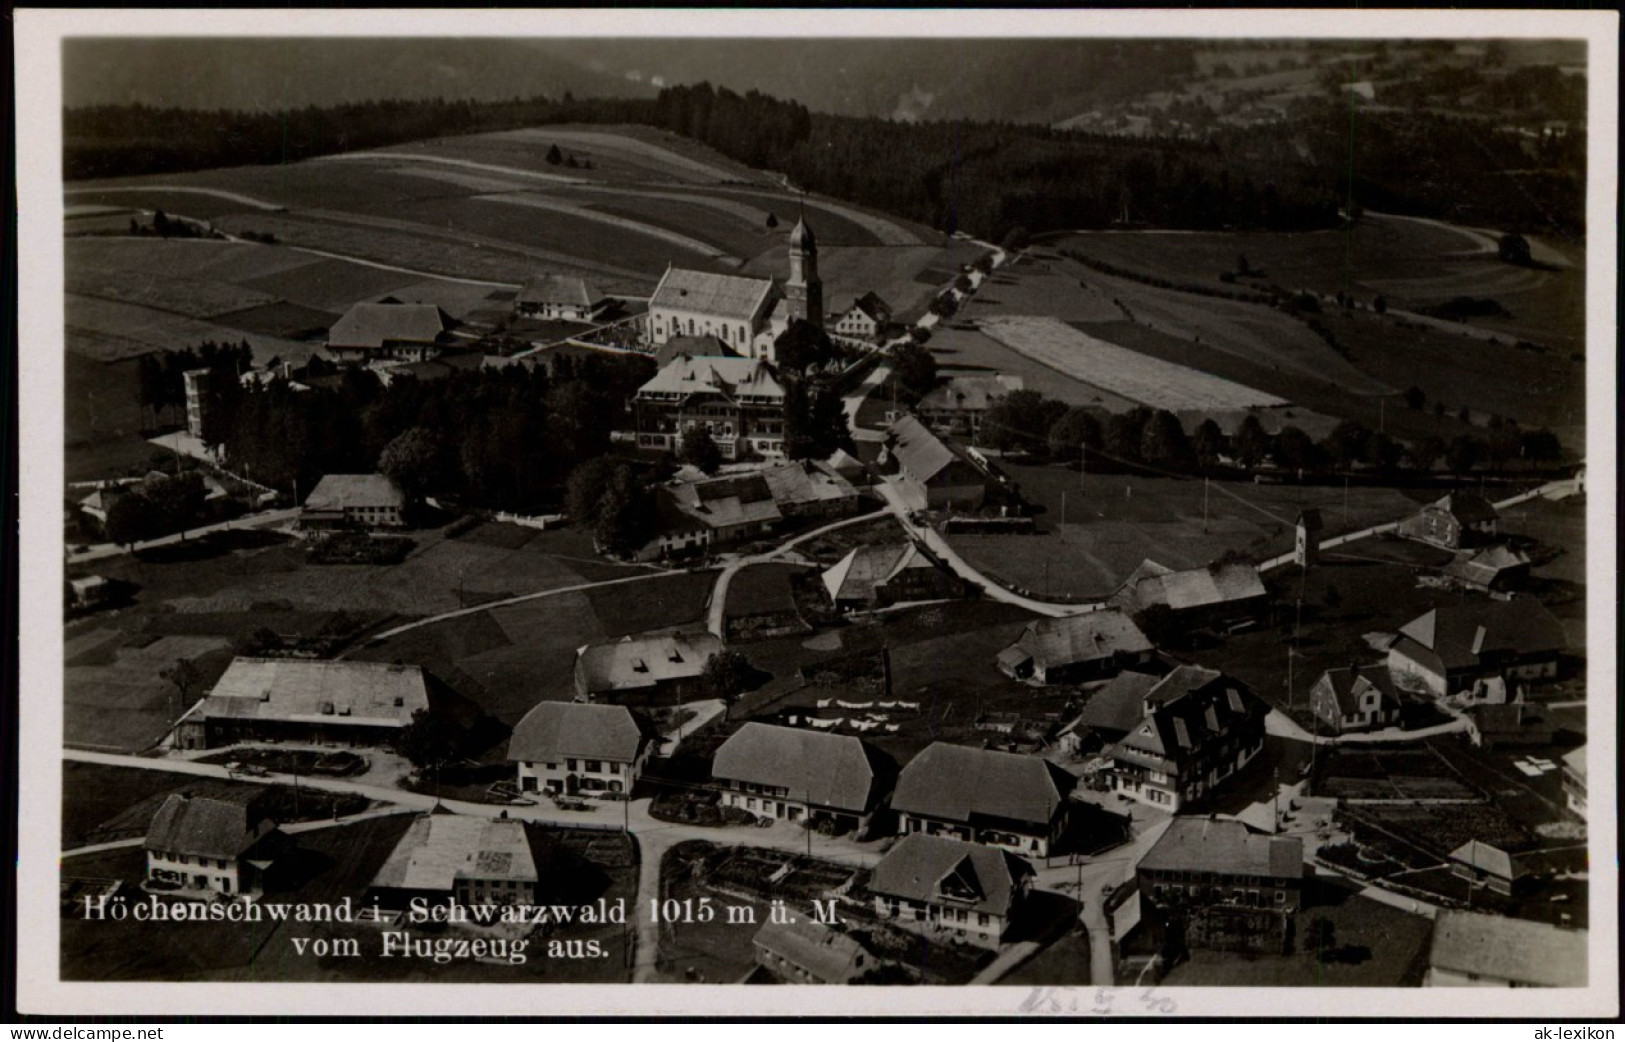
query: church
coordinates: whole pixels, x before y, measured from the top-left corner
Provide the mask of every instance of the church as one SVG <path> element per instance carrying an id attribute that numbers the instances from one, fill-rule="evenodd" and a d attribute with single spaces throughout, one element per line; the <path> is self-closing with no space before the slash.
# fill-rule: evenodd
<path id="1" fill-rule="evenodd" d="M 656 348 L 676 337 L 714 337 L 730 350 L 743 357 L 775 362 L 775 341 L 794 319 L 805 319 L 822 329 L 824 317 L 822 286 L 818 273 L 816 239 L 804 219 L 799 220 L 789 237 L 790 277 L 781 285 L 777 279 L 714 274 L 669 266 L 651 298 L 645 333 L 649 347 Z"/>

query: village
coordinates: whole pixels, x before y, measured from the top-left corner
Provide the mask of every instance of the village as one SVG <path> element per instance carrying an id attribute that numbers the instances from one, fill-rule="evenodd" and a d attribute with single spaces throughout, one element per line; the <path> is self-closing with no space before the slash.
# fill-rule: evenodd
<path id="1" fill-rule="evenodd" d="M 1337 345 L 1416 318 L 1394 305 L 1274 287 L 1244 257 L 1226 273 L 1248 300 L 1160 286 L 1088 253 L 1097 240 L 1066 234 L 919 237 L 902 222 L 760 182 L 749 198 L 756 258 L 624 262 L 643 280 L 530 257 L 524 283 L 418 272 L 320 309 L 281 301 L 275 336 L 127 356 L 129 386 L 91 398 L 87 438 L 64 498 L 66 664 L 61 898 L 63 975 L 74 979 L 1422 987 L 1585 985 L 1588 929 L 1585 453 L 1557 418 L 1519 428 L 1498 403 L 1462 403 L 1361 373 Z M 71 249 L 193 245 L 250 261 L 298 253 L 271 233 L 184 212 L 188 186 L 86 187 L 67 219 Z M 98 911 L 140 901 L 187 907 L 355 906 L 345 920 L 234 930 L 178 912 L 162 935 Z M 1263 365 L 1188 333 L 1170 302 L 1260 313 L 1282 339 Z M 721 160 L 564 132 L 562 156 L 584 177 L 631 155 L 680 167 Z M 860 227 L 918 256 L 899 274 L 843 245 Z M 249 217 L 290 236 L 299 214 L 267 209 Z M 1416 337 L 1469 336 L 1449 322 L 1415 320 Z M 1529 353 L 1494 333 L 1474 350 Z"/>

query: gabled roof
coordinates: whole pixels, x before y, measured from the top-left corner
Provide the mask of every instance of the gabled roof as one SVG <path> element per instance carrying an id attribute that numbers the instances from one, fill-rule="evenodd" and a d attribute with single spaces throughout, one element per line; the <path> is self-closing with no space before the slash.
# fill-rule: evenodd
<path id="1" fill-rule="evenodd" d="M 389 507 L 400 508 L 404 503 L 404 495 L 398 486 L 387 476 L 375 474 L 331 474 L 323 476 L 304 502 L 304 509 L 314 511 L 341 511 L 347 508 Z"/>
<path id="2" fill-rule="evenodd" d="M 1545 725 L 1546 719 L 1539 705 L 1522 702 L 1480 704 L 1469 706 L 1464 711 L 1480 734 L 1515 736 L 1528 729 L 1538 729 Z"/>
<path id="3" fill-rule="evenodd" d="M 928 482 L 957 460 L 962 460 L 972 466 L 977 465 L 967 458 L 964 449 L 948 439 L 939 438 L 913 415 L 903 414 L 888 427 L 887 438 L 891 453 L 910 476 L 923 483 Z"/>
<path id="4" fill-rule="evenodd" d="M 1398 698 L 1385 665 L 1370 665 L 1361 667 L 1340 667 L 1326 670 L 1317 682 L 1317 687 L 1323 683 L 1328 687 L 1336 703 L 1340 715 L 1349 715 L 1359 713 L 1361 696 L 1374 689 L 1379 693 L 1379 706 L 1385 709 L 1398 704 Z"/>
<path id="5" fill-rule="evenodd" d="M 1212 742 L 1221 739 L 1238 725 L 1267 713 L 1267 707 L 1237 682 L 1213 670 L 1192 666 L 1180 666 L 1145 693 L 1145 715 L 1141 723 L 1109 750 L 1110 754 L 1128 761 L 1154 763 L 1163 758 L 1179 762 L 1191 759 Z"/>
<path id="6" fill-rule="evenodd" d="M 690 678 L 701 674 L 708 658 L 723 648 L 721 640 L 711 633 L 678 633 L 674 634 L 624 638 L 618 641 L 587 645 L 578 650 L 575 671 L 590 692 L 637 689 L 652 686 L 662 681 Z"/>
<path id="7" fill-rule="evenodd" d="M 1118 609 L 1106 609 L 1080 614 L 1039 620 L 1028 624 L 1015 645 L 1029 654 L 1037 665 L 1045 669 L 1109 658 L 1117 654 L 1139 654 L 1153 650 L 1154 646 L 1128 616 Z"/>
<path id="8" fill-rule="evenodd" d="M 794 922 L 784 923 L 770 921 L 762 926 L 753 938 L 753 945 L 807 971 L 819 981 L 831 984 L 846 984 L 864 973 L 868 967 L 858 965 L 866 951 L 860 943 L 847 934 L 839 933 L 811 919 L 799 919 Z"/>
<path id="9" fill-rule="evenodd" d="M 415 710 L 430 708 L 431 678 L 420 666 L 356 661 L 236 657 L 211 691 L 191 712 L 203 718 L 259 719 L 341 726 L 400 727 L 409 723 Z"/>
<path id="10" fill-rule="evenodd" d="M 1538 922 L 1473 912 L 1441 910 L 1435 919 L 1429 963 L 1435 969 L 1547 987 L 1585 987 L 1588 975 L 1587 931 L 1564 929 Z"/>
<path id="11" fill-rule="evenodd" d="M 1006 917 L 1011 911 L 1022 880 L 1035 874 L 1028 862 L 1005 851 L 953 839 L 916 833 L 903 837 L 874 867 L 867 889 L 876 894 Z"/>
<path id="12" fill-rule="evenodd" d="M 607 760 L 631 763 L 651 739 L 627 707 L 569 702 L 542 702 L 531 709 L 516 726 L 510 738 L 507 759 L 511 762 L 554 762 L 569 758 Z"/>
<path id="13" fill-rule="evenodd" d="M 638 395 L 648 397 L 684 398 L 697 393 L 719 394 L 733 400 L 746 396 L 782 399 L 785 393 L 772 366 L 764 360 L 721 356 L 693 356 L 679 354 L 639 389 Z"/>
<path id="14" fill-rule="evenodd" d="M 776 503 L 770 486 L 761 474 L 753 473 L 674 483 L 660 489 L 678 510 L 711 528 L 729 528 L 741 525 L 778 522 L 783 516 Z"/>
<path id="15" fill-rule="evenodd" d="M 666 270 L 650 301 L 650 311 L 661 308 L 682 310 L 719 317 L 747 321 L 754 318 L 775 288 L 773 280 L 715 274 L 673 267 Z"/>
<path id="16" fill-rule="evenodd" d="M 1130 670 L 1123 672 L 1090 694 L 1080 714 L 1068 729 L 1075 731 L 1091 729 L 1123 735 L 1140 725 L 1144 718 L 1144 707 L 1147 694 L 1162 681 L 1160 676 Z"/>
<path id="17" fill-rule="evenodd" d="M 901 772 L 891 804 L 895 810 L 934 819 L 966 823 L 977 817 L 1046 827 L 1052 822 L 1075 785 L 1074 777 L 1042 758 L 936 742 L 917 755 Z"/>
<path id="18" fill-rule="evenodd" d="M 714 778 L 788 789 L 790 797 L 824 807 L 857 812 L 868 810 L 878 796 L 877 784 L 895 769 L 883 755 L 860 738 L 755 722 L 747 722 L 717 749 L 711 769 Z"/>
<path id="19" fill-rule="evenodd" d="M 774 502 L 783 508 L 854 499 L 858 493 L 851 483 L 828 466 L 810 461 L 787 461 L 760 470 L 761 477 L 767 484 Z"/>
<path id="20" fill-rule="evenodd" d="M 875 292 L 871 291 L 859 297 L 855 298 L 848 311 L 858 310 L 877 323 L 883 324 L 891 320 L 892 309 L 888 303 Z"/>
<path id="21" fill-rule="evenodd" d="M 672 337 L 656 347 L 654 353 L 654 359 L 659 367 L 664 367 L 680 355 L 686 355 L 692 358 L 717 357 L 742 357 L 717 337 L 710 335 L 682 335 Z"/>
<path id="22" fill-rule="evenodd" d="M 351 307 L 329 331 L 328 342 L 330 347 L 377 348 L 392 342 L 433 343 L 456 324 L 439 306 L 428 304 L 379 303 L 360 303 Z"/>
<path id="23" fill-rule="evenodd" d="M 1323 529 L 1323 521 L 1321 511 L 1317 508 L 1307 508 L 1301 510 L 1297 518 L 1296 524 L 1310 531 L 1317 531 Z"/>
<path id="24" fill-rule="evenodd" d="M 1401 627 L 1401 639 L 1395 647 L 1403 652 L 1408 651 L 1407 639 L 1436 656 L 1445 669 L 1464 669 L 1476 666 L 1485 655 L 1509 655 L 1524 657 L 1560 652 L 1568 644 L 1562 625 L 1539 601 L 1520 599 L 1512 601 L 1471 602 L 1441 607 L 1428 612 Z"/>
<path id="25" fill-rule="evenodd" d="M 1528 566 L 1531 562 L 1528 556 L 1503 544 L 1498 544 L 1477 552 L 1469 551 L 1459 552 L 1443 570 L 1446 575 L 1480 586 L 1488 586 L 1506 570 Z"/>
<path id="26" fill-rule="evenodd" d="M 1514 857 L 1506 851 L 1473 838 L 1451 852 L 1450 859 L 1500 878 L 1514 880 L 1524 874 Z"/>
<path id="27" fill-rule="evenodd" d="M 1498 520 L 1498 513 L 1493 505 L 1482 496 L 1468 492 L 1454 492 L 1429 505 L 1452 515 L 1462 524 L 1469 525 Z"/>
<path id="28" fill-rule="evenodd" d="M 539 836 L 533 837 L 521 821 L 428 812 L 414 820 L 371 882 L 373 887 L 412 890 L 453 891 L 458 880 L 468 879 L 538 883 L 545 871 L 557 865 L 562 855 L 556 844 Z"/>
<path id="29" fill-rule="evenodd" d="M 1139 869 L 1158 871 L 1196 871 L 1222 874 L 1294 879 L 1302 878 L 1304 869 L 1302 840 L 1296 837 L 1274 836 L 1254 832 L 1240 821 L 1177 816 L 1140 862 Z"/>
<path id="30" fill-rule="evenodd" d="M 988 409 L 995 400 L 1024 387 L 1024 382 L 1020 376 L 1001 374 L 981 375 L 953 375 L 942 381 L 921 398 L 918 407 L 923 412 L 961 411 L 968 412 L 982 412 Z"/>
<path id="31" fill-rule="evenodd" d="M 248 801 L 194 796 L 178 792 L 168 797 L 150 824 L 144 844 L 145 849 L 166 853 L 236 860 L 276 828 L 273 822 L 253 811 Z"/>
<path id="32" fill-rule="evenodd" d="M 938 563 L 911 542 L 900 544 L 868 544 L 857 547 L 823 573 L 822 579 L 833 600 L 872 600 L 886 583 L 908 570 L 918 568 L 939 569 Z"/>
<path id="33" fill-rule="evenodd" d="M 1561 758 L 1561 763 L 1583 783 L 1586 779 L 1586 746 L 1582 745 L 1571 750 Z"/>
<path id="34" fill-rule="evenodd" d="M 604 295 L 594 286 L 579 277 L 550 274 L 542 274 L 528 281 L 516 295 L 515 303 L 532 304 L 555 304 L 590 308 L 604 301 Z"/>
<path id="35" fill-rule="evenodd" d="M 1126 594 L 1134 610 L 1143 610 L 1152 605 L 1163 604 L 1176 611 L 1244 601 L 1265 596 L 1267 592 L 1254 564 L 1243 562 L 1225 562 L 1191 570 L 1174 571 L 1147 559 L 1125 582 L 1114 597 L 1121 602 Z"/>

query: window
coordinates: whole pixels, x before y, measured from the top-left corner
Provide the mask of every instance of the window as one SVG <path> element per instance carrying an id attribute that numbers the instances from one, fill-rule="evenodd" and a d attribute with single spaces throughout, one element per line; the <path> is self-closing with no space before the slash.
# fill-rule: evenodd
<path id="1" fill-rule="evenodd" d="M 595 773 L 601 771 L 601 762 L 596 760 L 587 760 L 584 764 L 584 770 L 588 772 Z"/>
<path id="2" fill-rule="evenodd" d="M 573 771 L 577 770 L 578 760 L 571 758 L 566 761 L 568 770 Z"/>
<path id="3" fill-rule="evenodd" d="M 621 764 L 617 762 L 612 762 L 608 764 L 610 774 L 617 775 L 621 773 Z"/>

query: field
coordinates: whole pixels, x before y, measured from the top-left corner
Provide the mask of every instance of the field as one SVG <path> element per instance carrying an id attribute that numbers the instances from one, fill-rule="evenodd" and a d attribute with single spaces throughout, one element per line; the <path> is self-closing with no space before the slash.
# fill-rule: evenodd
<path id="1" fill-rule="evenodd" d="M 1173 568 L 1199 567 L 1232 550 L 1258 560 L 1290 550 L 1297 511 L 1310 507 L 1322 509 L 1327 536 L 1398 518 L 1414 510 L 1417 502 L 1399 490 L 1351 487 L 1346 517 L 1342 487 L 1211 482 L 1207 490 L 1207 523 L 1203 531 L 1204 482 L 1114 474 L 1080 474 L 1072 467 L 1005 464 L 1001 464 L 1021 488 L 1024 498 L 1040 507 L 1036 534 L 950 535 L 950 543 L 976 568 L 1036 595 L 1090 599 L 1105 598 L 1146 557 Z M 1062 494 L 1066 496 L 1066 518 L 1062 525 Z"/>
<path id="2" fill-rule="evenodd" d="M 1052 318 L 1007 316 L 980 321 L 980 326 L 989 335 L 1026 356 L 1082 381 L 1097 384 L 1109 391 L 1155 408 L 1172 410 L 1233 409 L 1287 404 L 1282 399 L 1190 368 L 1169 364 L 1090 336 Z"/>

